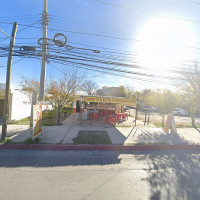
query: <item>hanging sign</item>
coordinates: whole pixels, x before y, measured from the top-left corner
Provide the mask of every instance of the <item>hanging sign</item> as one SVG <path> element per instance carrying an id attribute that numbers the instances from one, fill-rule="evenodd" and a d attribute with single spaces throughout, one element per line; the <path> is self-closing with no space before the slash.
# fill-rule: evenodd
<path id="1" fill-rule="evenodd" d="M 83 99 L 84 102 L 92 102 L 107 103 L 115 103 L 119 104 L 132 105 L 136 105 L 136 100 L 134 99 L 117 98 L 107 97 L 96 97 L 84 96 Z"/>

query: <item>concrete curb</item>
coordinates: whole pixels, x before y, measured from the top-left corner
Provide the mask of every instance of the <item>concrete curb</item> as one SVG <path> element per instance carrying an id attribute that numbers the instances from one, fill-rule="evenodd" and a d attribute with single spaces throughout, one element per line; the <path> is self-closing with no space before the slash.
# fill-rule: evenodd
<path id="1" fill-rule="evenodd" d="M 32 144 L 28 145 L 22 144 L 0 144 L 0 150 L 7 149 L 27 150 L 103 150 L 122 151 L 150 151 L 175 150 L 191 150 L 200 151 L 200 145 L 190 145 L 184 144 L 170 145 L 166 144 L 144 145 L 124 146 L 120 145 L 68 145 L 40 144 Z"/>

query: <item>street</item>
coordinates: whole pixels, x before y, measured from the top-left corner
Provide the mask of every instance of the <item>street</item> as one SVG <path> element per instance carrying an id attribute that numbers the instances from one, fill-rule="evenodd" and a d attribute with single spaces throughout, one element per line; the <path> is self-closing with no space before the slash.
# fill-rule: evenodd
<path id="1" fill-rule="evenodd" d="M 199 152 L 174 152 L 170 151 L 150 152 L 129 152 L 107 151 L 37 151 L 31 150 L 27 151 L 19 150 L 0 150 L 0 186 L 1 190 L 0 195 L 0 200 L 9 200 L 46 199 L 50 200 L 61 199 L 92 199 L 135 199 L 150 199 L 154 200 L 159 199 L 191 199 L 198 200 L 200 197 L 200 176 L 199 172 L 200 162 L 200 157 Z"/>

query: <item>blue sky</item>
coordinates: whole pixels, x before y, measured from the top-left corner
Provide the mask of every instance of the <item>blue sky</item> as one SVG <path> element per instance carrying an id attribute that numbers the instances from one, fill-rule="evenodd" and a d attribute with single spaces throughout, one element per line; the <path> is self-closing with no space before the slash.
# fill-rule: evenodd
<path id="1" fill-rule="evenodd" d="M 90 0 L 48 0 L 48 12 L 50 20 L 48 28 L 48 38 L 52 39 L 55 33 L 61 32 L 67 36 L 69 45 L 79 47 L 102 50 L 99 56 L 110 56 L 113 51 L 117 52 L 116 54 L 112 53 L 112 60 L 119 59 L 124 63 L 128 62 L 129 55 L 136 56 L 129 62 L 146 67 L 148 72 L 159 76 L 165 69 L 168 70 L 170 65 L 173 69 L 176 68 L 184 70 L 184 66 L 188 60 L 187 67 L 191 66 L 193 61 L 199 59 L 198 54 L 200 53 L 197 48 L 200 43 L 198 36 L 200 35 L 200 1 L 196 0 L 195 3 L 184 0 L 105 0 L 100 1 Z M 43 10 L 43 0 L 30 0 L 10 1 L 2 0 L 0 10 L 0 28 L 10 35 L 12 30 L 12 24 L 6 24 L 2 22 L 12 22 L 16 21 L 19 23 L 16 41 L 16 46 L 25 45 L 38 45 L 37 40 L 42 37 L 42 28 L 39 21 Z M 170 88 L 170 86 L 159 82 L 149 82 L 145 81 L 146 77 L 134 77 L 131 79 L 121 76 L 115 76 L 105 73 L 96 72 L 87 70 L 86 72 L 88 77 L 95 81 L 101 86 L 106 85 L 110 86 L 129 85 L 135 88 L 136 90 L 146 88 Z M 22 60 L 13 65 L 11 84 L 18 87 L 22 75 L 39 80 L 40 74 L 41 61 L 31 58 Z M 47 65 L 47 78 L 59 78 L 62 74 L 58 69 L 65 70 L 71 66 L 52 63 Z M 6 68 L 2 66 L 7 64 L 7 58 L 0 58 L 0 82 L 4 84 L 6 75 Z M 0 32 L 0 47 L 9 46 L 9 39 L 2 41 L 6 36 Z M 182 49 L 187 46 L 186 51 L 193 54 L 186 59 Z M 176 54 L 176 52 L 169 53 L 165 48 L 173 49 L 178 52 L 174 60 L 172 54 Z M 35 25 L 20 32 L 25 26 L 34 23 L 38 21 Z M 20 58 L 14 57 L 13 62 L 17 62 Z M 183 56 L 177 61 L 176 59 L 181 53 Z M 186 42 L 184 46 L 181 46 L 182 40 Z M 169 41 L 174 41 L 172 45 L 168 45 Z M 79 32 L 77 33 L 71 33 L 67 31 Z M 163 50 L 164 54 L 158 53 Z M 170 63 L 168 60 L 175 61 Z M 79 33 L 87 33 L 86 35 Z M 179 34 L 181 39 L 179 40 Z"/>

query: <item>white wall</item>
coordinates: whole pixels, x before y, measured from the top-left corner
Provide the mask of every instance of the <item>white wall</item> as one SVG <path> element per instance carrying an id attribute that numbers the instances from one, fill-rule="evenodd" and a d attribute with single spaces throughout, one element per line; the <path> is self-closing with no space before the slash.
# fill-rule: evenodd
<path id="1" fill-rule="evenodd" d="M 13 96 L 12 103 L 12 107 L 11 120 L 19 120 L 26 117 L 29 117 L 31 113 L 31 103 L 29 103 L 29 99 L 28 98 L 22 91 L 14 89 L 13 91 L 12 89 Z"/>
<path id="2" fill-rule="evenodd" d="M 29 99 L 25 93 L 20 90 L 14 89 L 13 88 L 12 93 L 13 93 L 12 106 L 11 120 L 19 120 L 23 118 L 29 117 L 31 114 L 31 104 L 29 100 Z M 42 110 L 46 110 L 46 106 L 44 104 L 42 107 Z M 48 105 L 48 109 L 51 110 L 52 108 L 52 106 L 50 105 Z"/>

